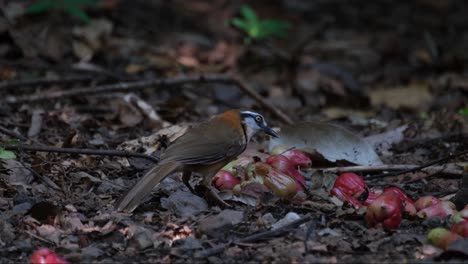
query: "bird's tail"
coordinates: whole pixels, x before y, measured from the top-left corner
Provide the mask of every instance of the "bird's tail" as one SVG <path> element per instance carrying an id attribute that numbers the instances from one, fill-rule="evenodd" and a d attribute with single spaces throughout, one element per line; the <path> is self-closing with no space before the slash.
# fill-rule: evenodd
<path id="1" fill-rule="evenodd" d="M 179 167 L 179 163 L 172 161 L 159 164 L 153 168 L 148 172 L 121 198 L 117 204 L 116 209 L 118 211 L 130 213 L 136 208 L 151 191 L 152 189 L 171 173 L 175 171 Z"/>

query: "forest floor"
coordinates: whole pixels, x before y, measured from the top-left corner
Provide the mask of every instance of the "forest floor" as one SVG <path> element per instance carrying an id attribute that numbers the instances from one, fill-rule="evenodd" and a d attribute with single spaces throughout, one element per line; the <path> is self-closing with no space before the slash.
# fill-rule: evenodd
<path id="1" fill-rule="evenodd" d="M 356 172 L 374 189 L 397 186 L 413 198 L 430 195 L 449 201 L 463 187 L 461 181 L 468 165 L 468 156 L 459 154 L 468 151 L 468 40 L 466 18 L 468 4 L 462 1 L 299 1 L 246 1 L 260 18 L 272 18 L 291 23 L 286 38 L 248 39 L 244 32 L 229 25 L 240 13 L 241 1 L 158 1 L 98 0 L 96 5 L 85 10 L 90 20 L 76 18 L 63 11 L 52 10 L 39 14 L 25 14 L 28 1 L 8 1 L 0 9 L 0 262 L 5 263 L 25 262 L 37 248 L 48 247 L 72 263 L 248 262 L 304 263 L 441 261 L 467 259 L 468 249 L 444 251 L 429 244 L 426 235 L 434 227 L 448 227 L 447 218 L 404 218 L 398 229 L 391 231 L 367 227 L 364 211 L 330 198 L 327 179 L 336 179 L 338 173 L 323 170 L 348 165 L 339 162 L 315 163 L 303 173 L 312 194 L 300 202 L 267 199 L 258 201 L 226 199 L 234 207 L 223 210 L 190 193 L 177 173 L 167 178 L 131 216 L 113 211 L 115 203 L 132 184 L 155 164 L 155 159 L 173 139 L 181 135 L 190 125 L 204 121 L 225 110 L 235 108 L 249 109 L 263 114 L 269 125 L 278 130 L 293 123 L 318 121 L 341 126 L 369 142 L 385 165 L 403 164 L 410 168 L 440 160 L 432 170 L 418 170 L 390 177 L 381 176 L 385 169 Z M 268 153 L 268 137 L 258 135 L 249 146 L 250 153 Z M 1 159 L 7 148 L 17 154 L 14 159 Z M 310 132 L 310 137 L 320 137 L 318 141 L 331 142 L 331 138 Z M 458 210 L 468 203 L 466 198 L 456 201 Z M 98 150 L 103 153 L 85 153 L 84 149 Z"/>

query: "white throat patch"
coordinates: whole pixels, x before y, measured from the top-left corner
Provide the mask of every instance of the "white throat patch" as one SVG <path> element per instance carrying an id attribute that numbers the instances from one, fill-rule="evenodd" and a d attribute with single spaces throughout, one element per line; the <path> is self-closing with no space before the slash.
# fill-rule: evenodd
<path id="1" fill-rule="evenodd" d="M 259 126 L 258 125 L 253 118 L 249 117 L 243 120 L 246 134 L 247 138 L 247 142 L 249 142 L 252 137 L 258 132 L 261 130 L 261 127 Z"/>

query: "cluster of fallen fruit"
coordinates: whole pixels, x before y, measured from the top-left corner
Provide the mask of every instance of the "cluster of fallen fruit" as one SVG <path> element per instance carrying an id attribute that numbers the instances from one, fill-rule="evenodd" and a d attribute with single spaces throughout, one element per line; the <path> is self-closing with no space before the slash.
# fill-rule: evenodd
<path id="1" fill-rule="evenodd" d="M 424 196 L 414 201 L 402 190 L 396 187 L 390 187 L 383 190 L 370 190 L 362 177 L 354 173 L 343 173 L 336 179 L 330 194 L 350 204 L 356 208 L 367 207 L 365 218 L 369 227 L 381 227 L 387 230 L 393 230 L 399 227 L 403 217 L 411 219 L 436 217 L 445 218 L 451 216 L 450 221 L 453 227 L 449 230 L 442 228 L 436 228 L 429 233 L 428 238 L 430 242 L 439 247 L 445 249 L 450 242 L 463 237 L 468 237 L 468 206 L 458 213 L 455 206 L 451 201 L 444 201 L 432 196 Z M 231 190 L 235 193 L 247 192 L 251 189 L 256 189 L 260 186 L 268 188 L 274 194 L 283 199 L 291 199 L 305 188 L 305 179 L 298 169 L 311 167 L 312 161 L 306 154 L 298 150 L 289 150 L 283 146 L 277 146 L 271 150 L 271 155 L 263 162 L 254 162 L 251 158 L 243 157 L 231 162 L 215 175 L 212 182 L 215 187 L 220 190 Z"/>
<path id="2" fill-rule="evenodd" d="M 455 204 L 449 201 L 444 201 L 432 196 L 423 196 L 415 201 L 409 197 L 403 190 L 392 186 L 381 191 L 369 191 L 364 179 L 354 173 L 343 173 L 337 179 L 330 193 L 342 200 L 347 202 L 358 208 L 365 206 L 367 207 L 365 218 L 369 227 L 382 227 L 387 230 L 393 230 L 399 227 L 403 217 L 412 218 L 425 218 L 436 217 L 445 218 L 450 217 L 448 223 L 452 226 L 450 230 L 440 227 L 431 230 L 428 235 L 428 240 L 434 245 L 445 250 L 449 244 L 455 240 L 468 237 L 468 205 L 458 213 Z"/>
<path id="3" fill-rule="evenodd" d="M 449 222 L 452 226 L 450 230 L 441 227 L 435 228 L 429 232 L 428 239 L 432 244 L 443 249 L 456 240 L 468 237 L 468 205 L 458 213 L 453 203 L 449 201 L 443 201 L 431 196 L 424 196 L 414 201 L 401 189 L 394 187 L 390 187 L 383 190 L 370 190 L 362 177 L 354 173 L 341 173 L 331 189 L 330 194 L 350 204 L 356 208 L 367 207 L 365 218 L 369 227 L 381 227 L 387 230 L 393 230 L 399 227 L 403 217 L 412 218 L 421 218 L 438 217 L 445 218 L 451 216 Z M 298 150 L 289 150 L 283 146 L 277 146 L 271 150 L 271 155 L 263 162 L 246 157 L 241 157 L 228 164 L 214 176 L 212 183 L 219 190 L 231 190 L 235 193 L 249 193 L 249 190 L 254 192 L 261 188 L 266 188 L 280 198 L 294 200 L 305 188 L 305 179 L 297 168 L 311 168 L 312 162 L 308 155 Z M 66 264 L 70 263 L 61 258 L 49 249 L 42 248 L 35 251 L 30 259 L 30 263 L 54 263 Z"/>
<path id="4" fill-rule="evenodd" d="M 296 168 L 307 168 L 311 167 L 312 163 L 311 159 L 303 152 L 296 150 L 287 150 L 287 148 L 282 146 L 278 146 L 272 149 L 271 154 L 264 162 L 255 162 L 252 158 L 246 157 L 241 157 L 229 163 L 213 177 L 212 184 L 219 190 L 231 190 L 236 194 L 243 192 L 248 194 L 250 190 L 258 189 L 264 187 L 268 189 L 277 196 L 284 199 L 292 199 L 298 192 L 303 190 L 305 186 L 305 180 L 303 176 Z"/>

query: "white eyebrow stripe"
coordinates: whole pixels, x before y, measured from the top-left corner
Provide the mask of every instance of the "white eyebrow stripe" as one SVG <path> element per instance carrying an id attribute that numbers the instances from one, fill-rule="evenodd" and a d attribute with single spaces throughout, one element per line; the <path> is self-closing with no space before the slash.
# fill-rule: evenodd
<path id="1" fill-rule="evenodd" d="M 258 113 L 250 111 L 241 111 L 242 114 L 256 115 L 260 115 Z"/>

